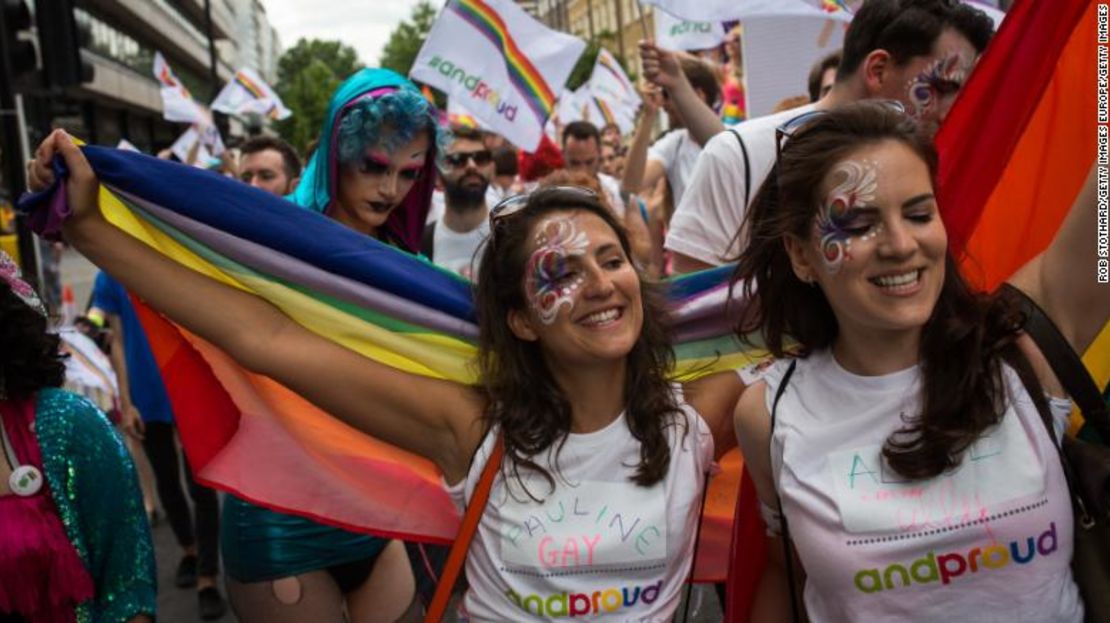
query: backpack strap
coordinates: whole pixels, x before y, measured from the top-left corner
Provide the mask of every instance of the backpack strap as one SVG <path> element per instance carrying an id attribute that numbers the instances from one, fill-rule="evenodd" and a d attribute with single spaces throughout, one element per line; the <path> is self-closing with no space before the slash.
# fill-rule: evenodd
<path id="1" fill-rule="evenodd" d="M 787 575 L 787 579 L 791 605 L 792 623 L 799 623 L 803 621 L 799 608 L 799 601 L 796 589 L 796 581 L 793 560 L 794 555 L 786 517 L 783 511 L 780 498 L 776 496 L 778 503 L 778 511 L 782 527 L 782 542 Z M 783 377 L 776 391 L 771 412 L 771 434 L 773 437 L 778 405 L 797 366 L 797 359 L 793 359 Z"/>
<path id="2" fill-rule="evenodd" d="M 750 203 L 751 187 L 751 181 L 750 160 L 746 146 L 742 138 L 737 130 L 730 130 L 736 138 L 741 150 L 744 166 L 745 185 L 744 196 L 744 203 L 743 208 L 746 210 Z"/>
<path id="3" fill-rule="evenodd" d="M 438 623 L 443 619 L 453 590 L 466 558 L 468 550 L 488 501 L 493 481 L 501 466 L 504 452 L 504 439 L 499 433 L 494 447 L 485 465 L 466 510 L 454 542 L 451 547 L 435 592 L 424 618 L 424 623 Z"/>
<path id="4" fill-rule="evenodd" d="M 435 221 L 425 226 L 421 239 L 420 249 L 420 253 L 425 256 L 430 260 L 434 260 L 434 244 L 435 232 L 438 221 Z"/>
<path id="5" fill-rule="evenodd" d="M 1099 390 L 1079 356 L 1053 322 L 1035 301 L 1019 289 L 1009 284 L 1003 284 L 1000 289 L 1012 295 L 1019 301 L 1026 318 L 1024 330 L 1037 345 L 1066 391 L 1080 409 L 1085 420 L 1104 442 L 1110 443 L 1110 411 Z"/>

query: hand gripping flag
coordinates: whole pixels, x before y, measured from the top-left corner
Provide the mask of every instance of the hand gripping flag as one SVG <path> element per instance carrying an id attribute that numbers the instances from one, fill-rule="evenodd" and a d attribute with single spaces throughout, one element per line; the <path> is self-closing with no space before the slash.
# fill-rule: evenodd
<path id="1" fill-rule="evenodd" d="M 308 329 L 366 357 L 410 373 L 468 383 L 475 382 L 473 362 L 477 334 L 470 284 L 448 271 L 363 236 L 327 218 L 222 176 L 143 155 L 87 146 L 83 150 L 102 183 L 100 206 L 112 223 L 169 258 L 221 282 L 260 295 Z M 258 503 L 351 529 L 424 541 L 450 542 L 459 520 L 433 464 L 353 430 L 270 379 L 246 371 L 213 346 L 187 333 L 140 304 L 137 308 L 165 380 L 183 443 L 198 480 Z M 729 266 L 675 281 L 669 288 L 676 324 L 680 379 L 744 366 L 762 353 L 740 347 L 725 316 Z M 712 480 L 702 531 L 697 578 L 723 580 L 726 554 L 740 471 L 740 458 L 735 451 L 722 461 L 725 471 Z"/>
<path id="2" fill-rule="evenodd" d="M 473 113 L 483 126 L 502 135 L 525 151 L 536 151 L 546 123 L 570 73 L 586 44 L 575 37 L 552 30 L 535 20 L 510 0 L 450 0 L 438 17 L 416 59 L 409 76 L 413 79 L 440 89 Z"/>
<path id="3" fill-rule="evenodd" d="M 160 52 L 156 52 L 153 64 L 153 74 L 160 84 L 164 118 L 169 121 L 206 125 L 211 124 L 211 117 L 207 110 L 194 100 L 190 92 L 173 71 Z"/>
<path id="4" fill-rule="evenodd" d="M 291 111 L 285 107 L 277 93 L 252 69 L 244 68 L 238 71 L 219 93 L 211 104 L 211 109 L 233 115 L 257 114 L 275 120 L 285 119 L 292 115 Z"/>

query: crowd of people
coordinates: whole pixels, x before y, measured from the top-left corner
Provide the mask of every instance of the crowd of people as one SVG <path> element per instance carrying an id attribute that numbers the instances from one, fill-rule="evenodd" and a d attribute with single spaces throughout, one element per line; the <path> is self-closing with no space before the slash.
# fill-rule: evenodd
<path id="1" fill-rule="evenodd" d="M 39 146 L 27 169 L 32 190 L 52 186 L 59 157 L 67 167 L 65 240 L 100 267 L 85 332 L 104 319 L 112 330 L 103 350 L 51 332 L 43 305 L 9 261 L 0 267 L 0 409 L 6 460 L 0 474 L 0 527 L 0 567 L 0 621 L 151 621 L 156 614 L 151 491 L 155 491 L 181 550 L 175 584 L 197 589 L 200 616 L 217 620 L 226 609 L 218 575 L 237 619 L 248 623 L 421 621 L 445 561 L 447 548 L 352 531 L 198 485 L 178 451 L 171 402 L 131 300 L 133 295 L 251 370 L 276 380 L 352 428 L 434 462 L 459 512 L 467 508 L 489 462 L 500 465 L 465 558 L 465 583 L 456 616 L 469 621 L 552 620 L 569 615 L 604 620 L 671 621 L 691 572 L 702 496 L 715 460 L 739 445 L 759 496 L 769 558 L 751 613 L 751 621 L 989 620 L 1084 621 L 1084 602 L 1071 572 L 1073 508 L 1045 417 L 1061 434 L 1072 405 L 1040 349 L 1022 333 L 1022 307 L 1013 290 L 978 293 L 960 276 L 937 205 L 935 134 L 993 33 L 991 20 L 969 5 L 938 0 L 866 0 L 847 30 L 842 50 L 814 64 L 803 104 L 733 125 L 746 114 L 738 27 L 727 34 L 724 65 L 641 42 L 643 107 L 632 136 L 584 121 L 561 122 L 535 153 L 521 153 L 496 134 L 450 123 L 410 81 L 385 69 L 361 69 L 333 93 L 318 141 L 306 156 L 277 136 L 254 137 L 239 145 L 223 173 L 471 281 L 479 326 L 476 386 L 410 374 L 356 354 L 308 330 L 265 301 L 173 262 L 109 223 L 99 211 L 96 173 L 66 132 L 56 131 Z M 732 309 L 738 337 L 767 348 L 773 358 L 762 365 L 677 383 L 661 278 L 731 263 L 744 303 Z M 1083 353 L 1110 319 L 1110 287 L 1093 287 L 1074 268 L 1094 258 L 1095 177 L 1091 174 L 1052 244 L 1008 280 L 1043 309 L 1077 353 Z M 561 572 L 511 528 L 526 517 L 567 511 L 566 499 L 628 504 L 653 531 L 634 540 L 605 538 L 584 523 L 548 524 L 545 535 L 574 542 L 574 569 Z M 891 507 L 870 502 L 890 493 L 873 483 L 897 481 L 975 498 L 977 520 L 940 530 L 907 526 Z M 86 399 L 58 389 L 64 385 L 92 397 L 83 387 L 114 387 L 114 396 Z M 95 370 L 87 383 L 67 382 L 67 364 Z M 122 437 L 100 411 L 115 413 Z M 153 469 L 144 498 L 144 463 Z"/>

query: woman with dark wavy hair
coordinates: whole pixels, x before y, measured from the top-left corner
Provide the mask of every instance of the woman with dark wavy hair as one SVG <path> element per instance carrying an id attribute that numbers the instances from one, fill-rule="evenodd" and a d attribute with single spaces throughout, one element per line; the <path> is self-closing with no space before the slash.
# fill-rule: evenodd
<path id="1" fill-rule="evenodd" d="M 155 612 L 156 592 L 153 550 L 144 507 L 131 458 L 104 415 L 88 400 L 60 389 L 66 373 L 58 335 L 49 333 L 46 312 L 34 291 L 21 277 L 10 257 L 0 252 L 0 443 L 4 456 L 0 473 L 0 621 L 51 623 L 76 620 L 109 623 L 151 621 Z"/>
<path id="2" fill-rule="evenodd" d="M 53 179 L 46 165 L 57 152 L 71 171 L 66 189 L 73 212 L 64 229 L 70 242 L 158 310 L 219 347 L 244 366 L 284 384 L 343 421 L 375 437 L 432 460 L 442 472 L 449 492 L 459 506 L 465 506 L 499 437 L 504 440 L 504 458 L 469 550 L 466 566 L 469 589 L 463 604 L 471 621 L 551 620 L 574 615 L 616 620 L 664 620 L 673 615 L 690 568 L 705 474 L 717 450 L 732 446 L 727 416 L 742 386 L 734 373 L 703 378 L 689 398 L 670 380 L 672 355 L 657 300 L 630 260 L 629 241 L 622 227 L 592 192 L 576 187 L 550 187 L 502 202 L 491 214 L 491 237 L 483 253 L 477 296 L 481 376 L 478 388 L 415 375 L 366 359 L 305 329 L 265 301 L 170 262 L 105 221 L 97 208 L 97 179 L 82 155 L 63 133 L 56 133 L 41 146 L 32 170 L 32 187 L 41 188 Z"/>
<path id="3" fill-rule="evenodd" d="M 976 294 L 958 273 L 933 191 L 937 156 L 909 118 L 884 103 L 861 103 L 795 120 L 781 128 L 778 173 L 767 180 L 745 226 L 751 244 L 742 254 L 735 276 L 752 302 L 740 316 L 739 333 L 761 335 L 777 360 L 742 397 L 734 415 L 737 434 L 764 509 L 771 540 L 771 561 L 757 600 L 755 620 L 780 621 L 789 619 L 788 571 L 802 568 L 804 611 L 812 621 L 912 620 L 917 621 L 988 620 L 1081 621 L 1084 609 L 1070 570 L 1073 519 L 1067 484 L 1039 407 L 1054 415 L 1059 436 L 1071 407 L 1038 348 L 1021 331 L 1024 320 L 1012 293 Z M 1010 280 L 1044 309 L 1079 353 L 1084 351 L 1110 317 L 1110 288 L 1097 286 L 1083 267 L 1095 267 L 1093 174 L 1052 244 Z M 783 539 L 793 544 L 798 556 L 784 554 Z"/>

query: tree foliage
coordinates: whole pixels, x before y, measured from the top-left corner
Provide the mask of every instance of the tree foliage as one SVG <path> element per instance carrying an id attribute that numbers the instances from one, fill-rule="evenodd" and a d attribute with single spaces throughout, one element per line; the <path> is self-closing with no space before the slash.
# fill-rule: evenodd
<path id="1" fill-rule="evenodd" d="M 423 0 L 414 7 L 410 19 L 402 22 L 394 29 L 380 56 L 379 63 L 381 67 L 391 69 L 402 75 L 407 76 L 415 61 L 416 57 L 428 34 L 437 16 L 437 11 L 429 0 Z"/>
<path id="2" fill-rule="evenodd" d="M 306 157 L 309 145 L 317 139 L 325 119 L 331 96 L 342 81 L 363 67 L 354 48 L 338 41 L 302 38 L 282 55 L 278 63 L 278 79 L 275 88 L 284 103 L 293 113 L 291 117 L 276 124 L 276 129 Z"/>

